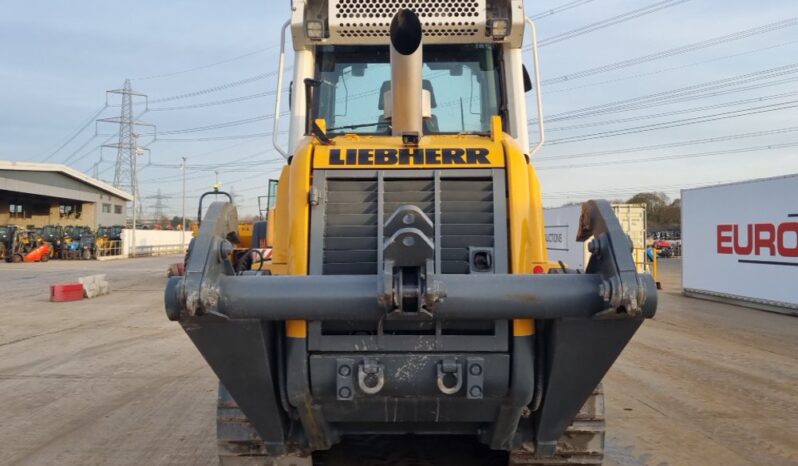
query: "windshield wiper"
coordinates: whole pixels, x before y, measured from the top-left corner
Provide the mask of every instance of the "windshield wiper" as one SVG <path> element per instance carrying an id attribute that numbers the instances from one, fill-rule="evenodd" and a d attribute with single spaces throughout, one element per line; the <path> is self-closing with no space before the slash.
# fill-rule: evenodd
<path id="1" fill-rule="evenodd" d="M 377 126 L 387 126 L 390 124 L 387 122 L 378 122 L 376 123 L 372 123 L 356 124 L 343 126 L 332 128 L 327 129 L 328 132 L 337 130 L 346 129 L 354 129 L 366 127 Z"/>

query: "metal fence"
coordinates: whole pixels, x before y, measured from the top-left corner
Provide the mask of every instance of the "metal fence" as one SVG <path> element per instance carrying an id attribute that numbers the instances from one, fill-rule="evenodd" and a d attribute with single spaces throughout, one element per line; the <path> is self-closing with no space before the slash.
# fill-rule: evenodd
<path id="1" fill-rule="evenodd" d="M 105 257 L 118 256 L 122 255 L 122 240 L 108 240 L 106 241 L 98 241 L 97 246 L 97 257 Z"/>
<path id="2" fill-rule="evenodd" d="M 180 244 L 158 245 L 149 245 L 137 246 L 134 251 L 127 250 L 131 248 L 124 247 L 122 240 L 110 240 L 98 244 L 97 249 L 97 257 L 147 257 L 167 255 L 181 254 L 185 253 L 186 247 Z"/>
<path id="3" fill-rule="evenodd" d="M 135 247 L 130 257 L 147 257 L 169 255 L 181 254 L 185 253 L 186 247 L 180 244 L 174 244 L 170 245 L 161 245 L 139 246 Z"/>

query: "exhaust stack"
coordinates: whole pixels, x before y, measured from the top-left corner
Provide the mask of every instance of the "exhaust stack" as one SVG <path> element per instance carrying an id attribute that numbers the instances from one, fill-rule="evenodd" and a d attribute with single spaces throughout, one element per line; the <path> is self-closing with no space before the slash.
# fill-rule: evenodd
<path id="1" fill-rule="evenodd" d="M 390 98 L 392 132 L 393 136 L 400 136 L 406 133 L 416 133 L 421 137 L 422 131 L 422 115 L 423 107 L 422 84 L 422 26 L 418 17 L 412 10 L 402 9 L 395 14 L 390 26 L 391 100 Z"/>

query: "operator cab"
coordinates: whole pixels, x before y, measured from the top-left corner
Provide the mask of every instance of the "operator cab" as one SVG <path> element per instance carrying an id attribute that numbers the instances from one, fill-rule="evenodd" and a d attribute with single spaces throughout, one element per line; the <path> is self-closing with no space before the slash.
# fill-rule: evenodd
<path id="1" fill-rule="evenodd" d="M 530 159 L 542 144 L 542 106 L 539 86 L 535 86 L 537 140 L 530 144 L 526 91 L 530 90 L 532 81 L 523 68 L 527 49 L 534 69 L 538 69 L 535 48 L 524 47 L 525 29 L 534 32 L 534 24 L 524 18 L 522 0 L 476 0 L 462 4 L 455 2 L 436 5 L 426 2 L 359 2 L 356 6 L 350 1 L 292 0 L 292 18 L 283 25 L 277 87 L 283 89 L 286 53 L 289 37 L 293 52 L 293 67 L 289 94 L 290 118 L 288 125 L 282 124 L 281 91 L 277 93 L 272 137 L 276 150 L 286 158 L 292 157 L 310 134 L 318 135 L 313 123 L 323 119 L 324 131 L 331 139 L 346 134 L 369 136 L 397 136 L 405 134 L 489 136 L 496 128 L 513 139 Z M 402 71 L 392 72 L 391 58 L 414 55 L 393 54 L 391 25 L 395 15 L 402 7 L 416 12 L 421 30 L 420 59 Z M 409 97 L 421 94 L 421 102 Z M 491 123 L 497 115 L 501 125 Z M 288 138 L 283 137 L 287 125 Z"/>
<path id="2" fill-rule="evenodd" d="M 447 45 L 424 45 L 422 85 L 428 101 L 424 123 L 424 134 L 489 134 L 491 116 L 498 115 L 504 117 L 500 46 L 492 44 Z M 349 133 L 379 135 L 390 134 L 389 121 L 386 116 L 391 74 L 388 46 L 325 45 L 316 47 L 315 60 L 315 79 L 319 84 L 312 103 L 312 120 L 323 118 L 331 135 Z"/>

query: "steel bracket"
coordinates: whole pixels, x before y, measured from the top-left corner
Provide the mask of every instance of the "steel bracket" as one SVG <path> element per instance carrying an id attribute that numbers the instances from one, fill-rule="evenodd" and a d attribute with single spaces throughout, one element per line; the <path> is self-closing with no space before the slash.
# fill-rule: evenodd
<path id="1" fill-rule="evenodd" d="M 593 319 L 635 318 L 643 312 L 643 305 L 646 301 L 646 287 L 637 271 L 631 252 L 632 245 L 627 234 L 622 229 L 609 202 L 602 200 L 591 200 L 583 204 L 577 237 L 578 242 L 589 240 L 588 249 L 591 254 L 586 270 L 586 274 L 596 274 L 601 277 L 598 293 L 606 305 L 606 309 L 594 315 Z"/>
<path id="2" fill-rule="evenodd" d="M 172 277 L 176 285 L 167 287 L 165 297 L 167 314 L 170 320 L 179 320 L 197 315 L 212 314 L 225 319 L 229 318 L 224 314 L 217 311 L 221 295 L 218 279 L 220 275 L 235 276 L 235 271 L 229 257 L 233 247 L 230 240 L 237 240 L 238 222 L 236 208 L 232 203 L 215 201 L 211 204 L 199 228 L 197 236 L 192 243 L 185 267 L 185 277 Z"/>

